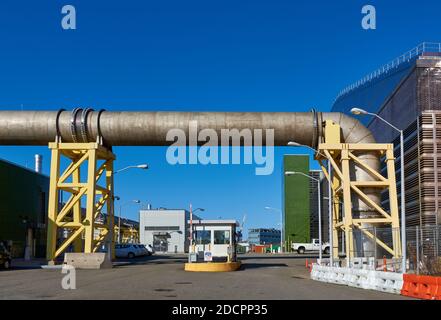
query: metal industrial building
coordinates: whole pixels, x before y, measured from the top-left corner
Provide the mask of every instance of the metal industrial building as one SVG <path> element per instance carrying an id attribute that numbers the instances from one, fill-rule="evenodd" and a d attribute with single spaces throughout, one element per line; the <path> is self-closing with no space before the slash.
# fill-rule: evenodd
<path id="1" fill-rule="evenodd" d="M 440 194 L 441 160 L 439 156 L 441 144 L 441 43 L 423 43 L 342 91 L 334 103 L 332 111 L 350 113 L 351 108 L 358 107 L 379 115 L 400 129 L 404 130 L 405 140 L 405 160 L 406 216 L 407 226 L 421 226 L 439 224 L 441 220 L 440 203 Z M 396 168 L 397 178 L 401 175 L 399 134 L 391 128 L 376 118 L 361 116 L 360 119 L 373 133 L 378 142 L 387 143 L 393 142 L 395 146 Z M 388 206 L 388 195 L 385 191 L 382 196 L 383 205 Z M 398 181 L 398 190 L 400 190 L 400 181 Z"/>
<path id="2" fill-rule="evenodd" d="M 249 244 L 258 245 L 262 245 L 271 244 L 280 245 L 281 237 L 281 231 L 273 228 L 271 229 L 257 228 L 259 229 L 249 229 L 248 236 L 248 240 Z"/>
<path id="3" fill-rule="evenodd" d="M 181 253 L 185 253 L 189 251 L 189 227 L 188 220 L 190 219 L 190 215 L 189 211 L 182 209 L 164 209 L 144 209 L 140 211 L 139 220 L 139 229 L 140 243 L 147 245 L 152 245 L 155 251 L 160 252 Z M 201 219 L 193 214 L 193 220 Z"/>
<path id="4" fill-rule="evenodd" d="M 284 155 L 283 162 L 282 178 L 283 184 L 283 200 L 282 198 L 284 217 L 284 239 L 287 248 L 290 248 L 292 242 L 310 242 L 310 231 L 311 212 L 310 207 L 310 181 L 304 177 L 299 175 L 285 176 L 283 172 L 290 171 L 301 172 L 305 174 L 309 174 L 309 155 Z"/>
<path id="5" fill-rule="evenodd" d="M 284 197 L 283 201 L 284 207 L 284 213 L 285 241 L 289 249 L 291 242 L 309 242 L 314 238 L 319 239 L 319 218 L 318 195 L 318 182 L 301 175 L 283 176 L 284 187 Z M 329 241 L 328 202 L 328 186 L 327 181 L 323 174 L 320 170 L 309 170 L 310 155 L 285 155 L 283 172 L 290 171 L 301 172 L 321 181 L 321 201 L 322 241 Z"/>
<path id="6" fill-rule="evenodd" d="M 12 253 L 13 257 L 45 257 L 46 241 L 47 210 L 49 183 L 49 177 L 35 171 L 9 162 L 4 160 L 0 160 L 0 240 L 12 242 Z M 41 172 L 41 166 L 36 168 Z M 37 158 L 40 164 L 42 160 Z"/>

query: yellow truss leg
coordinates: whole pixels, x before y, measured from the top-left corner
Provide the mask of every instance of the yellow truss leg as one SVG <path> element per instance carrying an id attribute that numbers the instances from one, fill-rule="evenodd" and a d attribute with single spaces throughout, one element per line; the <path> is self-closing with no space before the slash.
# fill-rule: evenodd
<path id="1" fill-rule="evenodd" d="M 73 218 L 74 222 L 80 224 L 81 222 L 81 202 L 77 201 L 74 206 L 73 209 Z M 77 237 L 74 241 L 74 251 L 77 252 L 82 252 L 83 250 L 83 245 L 81 236 Z M 72 182 L 76 184 L 80 183 L 80 171 L 79 166 L 72 174 Z"/>
<path id="2" fill-rule="evenodd" d="M 389 179 L 389 196 L 390 202 L 391 212 L 397 214 L 392 214 L 393 242 L 394 252 L 394 256 L 399 257 L 402 253 L 400 231 L 398 212 L 398 204 L 396 183 L 395 168 L 395 159 L 393 149 L 393 145 L 389 145 L 389 146 L 386 152 L 387 170 L 388 175 Z"/>
<path id="3" fill-rule="evenodd" d="M 353 255 L 352 247 L 353 243 L 352 230 L 352 211 L 351 190 L 349 180 L 350 182 L 350 171 L 349 162 L 350 158 L 347 149 L 343 149 L 341 152 L 341 158 L 343 179 L 342 186 L 343 186 L 344 212 L 343 222 L 345 235 L 345 247 L 346 255 L 348 262 L 352 259 Z"/>
<path id="4" fill-rule="evenodd" d="M 48 144 L 52 154 L 48 214 L 47 260 L 53 263 L 55 259 L 70 249 L 71 244 L 75 252 L 92 253 L 98 251 L 104 243 L 109 248 L 113 257 L 114 255 L 113 226 L 114 222 L 113 217 L 113 202 L 114 198 L 113 191 L 113 163 L 115 156 L 110 150 L 97 143 L 62 143 L 57 142 Z M 59 194 L 60 190 L 71 194 L 66 203 L 60 203 Z M 60 161 L 61 155 L 70 162 L 65 170 L 60 171 Z M 81 181 L 81 169 L 87 165 L 86 181 Z M 102 209 L 106 206 L 107 213 L 106 222 L 102 224 Z M 96 240 L 94 236 L 98 229 L 100 235 Z M 105 180 L 105 186 L 100 186 L 101 180 Z M 83 202 L 85 208 L 80 207 Z"/>
<path id="5" fill-rule="evenodd" d="M 58 193 L 57 182 L 59 177 L 60 159 L 60 154 L 58 149 L 55 148 L 51 150 L 51 158 L 50 181 L 49 195 L 48 212 L 48 220 L 47 243 L 47 260 L 52 264 L 55 256 L 57 241 L 57 227 L 56 220 L 58 212 L 59 202 L 59 197 Z"/>
<path id="6" fill-rule="evenodd" d="M 94 246 L 94 235 L 95 207 L 96 183 L 95 179 L 96 165 L 96 153 L 93 149 L 88 151 L 88 170 L 87 193 L 86 216 L 84 223 L 83 224 L 85 227 L 85 234 L 84 253 L 92 253 Z"/>
<path id="7" fill-rule="evenodd" d="M 343 232 L 347 262 L 354 257 L 354 251 L 353 234 L 354 230 L 359 230 L 393 257 L 397 258 L 401 256 L 401 248 L 399 228 L 399 220 L 395 170 L 395 160 L 393 152 L 393 144 L 341 144 L 340 127 L 331 121 L 326 121 L 324 129 L 325 141 L 319 145 L 319 152 L 315 157 L 320 161 L 328 160 L 332 166 L 333 174 L 331 178 L 322 164 L 322 168 L 328 181 L 332 179 L 333 207 L 332 217 L 333 222 L 334 256 L 338 255 L 341 244 L 337 236 Z M 386 155 L 387 176 L 385 176 L 359 159 L 356 155 L 360 151 L 376 153 L 378 157 Z M 370 199 L 364 190 L 373 188 L 388 191 L 390 207 L 388 211 Z M 353 217 L 352 206 L 353 197 L 362 202 L 378 215 L 367 218 Z M 392 243 L 386 243 L 375 237 L 369 230 L 363 229 L 366 225 L 371 226 L 391 227 Z M 366 172 L 371 177 L 370 181 L 352 181 L 350 171 L 354 167 Z M 343 204 L 343 212 L 340 212 L 340 204 Z"/>

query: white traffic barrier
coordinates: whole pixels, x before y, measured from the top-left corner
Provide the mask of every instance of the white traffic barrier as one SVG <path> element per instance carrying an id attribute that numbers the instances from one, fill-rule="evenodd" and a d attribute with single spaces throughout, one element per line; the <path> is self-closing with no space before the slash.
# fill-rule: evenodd
<path id="1" fill-rule="evenodd" d="M 398 273 L 377 271 L 376 273 L 375 280 L 375 290 L 377 290 L 390 293 L 399 294 L 401 293 L 401 291 L 403 284 L 403 275 Z"/>
<path id="2" fill-rule="evenodd" d="M 383 272 L 365 269 L 351 268 L 345 268 L 322 266 L 314 264 L 311 273 L 311 279 L 323 282 L 345 285 L 358 288 L 375 290 L 385 292 L 396 294 L 400 294 L 403 283 L 403 275 L 401 274 L 389 272 Z"/>
<path id="3" fill-rule="evenodd" d="M 324 282 L 328 282 L 329 277 L 331 272 L 329 268 L 325 266 L 321 266 L 317 264 L 313 264 L 313 267 L 311 273 L 311 278 L 315 280 Z"/>
<path id="4" fill-rule="evenodd" d="M 321 280 L 319 281 L 325 282 L 329 282 L 330 275 L 331 273 L 330 268 L 322 266 L 316 266 L 320 268 L 319 271 L 319 277 Z"/>
<path id="5" fill-rule="evenodd" d="M 354 280 L 354 275 L 353 271 L 355 271 L 354 269 L 346 268 L 345 269 L 343 272 L 343 280 L 345 285 L 350 285 Z"/>
<path id="6" fill-rule="evenodd" d="M 326 282 L 337 284 L 341 284 L 343 283 L 344 273 L 340 269 L 342 268 L 328 267 L 328 270 L 326 280 L 327 280 Z"/>
<path id="7" fill-rule="evenodd" d="M 360 280 L 360 288 L 367 289 L 374 289 L 374 287 L 371 280 L 375 278 L 375 270 L 363 270 L 361 279 Z"/>
<path id="8" fill-rule="evenodd" d="M 345 279 L 344 281 L 344 277 L 346 269 L 347 268 L 333 268 L 335 269 L 334 271 L 336 275 L 334 279 L 333 278 L 334 282 L 332 283 L 342 284 L 346 284 Z"/>
<path id="9" fill-rule="evenodd" d="M 357 269 L 353 269 L 351 279 L 348 284 L 349 286 L 361 288 L 362 277 L 363 276 L 362 271 L 364 271 L 365 270 Z"/>
<path id="10" fill-rule="evenodd" d="M 319 281 L 323 281 L 323 273 L 322 269 L 320 265 L 317 265 L 313 264 L 313 265 L 310 276 L 311 276 L 311 279 Z"/>
<path id="11" fill-rule="evenodd" d="M 335 278 L 336 275 L 333 273 L 333 269 L 330 267 L 322 267 L 323 280 L 321 281 L 326 282 L 332 282 L 332 279 Z"/>

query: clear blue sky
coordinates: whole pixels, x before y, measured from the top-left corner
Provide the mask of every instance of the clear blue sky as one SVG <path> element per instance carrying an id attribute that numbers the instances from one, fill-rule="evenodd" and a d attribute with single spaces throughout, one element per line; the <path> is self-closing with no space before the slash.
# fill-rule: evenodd
<path id="1" fill-rule="evenodd" d="M 367 1 L 280 1 L 276 0 L 230 1 L 146 1 L 7 1 L 0 2 L 0 110 L 69 109 L 80 105 L 110 110 L 261 111 L 308 111 L 313 107 L 325 111 L 329 110 L 338 91 L 384 63 L 424 41 L 441 41 L 440 1 L 369 1 L 377 10 L 377 30 L 367 32 L 361 28 L 361 8 Z M 255 176 L 253 166 L 170 166 L 165 162 L 165 148 L 114 148 L 118 156 L 117 167 L 146 162 L 152 167 L 149 171 L 128 171 L 116 176 L 116 193 L 124 200 L 139 199 L 156 207 L 188 208 L 190 202 L 196 207 L 206 207 L 205 218 L 235 218 L 239 220 L 247 213 L 246 228 L 278 226 L 278 215 L 264 210 L 266 205 L 281 208 L 281 154 L 307 151 L 284 148 L 277 149 L 275 170 L 272 176 Z M 44 172 L 49 173 L 49 154 L 46 147 L 0 147 L 0 157 L 23 165 L 33 167 L 33 154 L 44 154 Z M 61 6 L 71 4 L 77 8 L 77 30 L 64 31 L 61 27 Z M 137 206 L 127 206 L 123 213 L 131 218 L 137 218 Z"/>

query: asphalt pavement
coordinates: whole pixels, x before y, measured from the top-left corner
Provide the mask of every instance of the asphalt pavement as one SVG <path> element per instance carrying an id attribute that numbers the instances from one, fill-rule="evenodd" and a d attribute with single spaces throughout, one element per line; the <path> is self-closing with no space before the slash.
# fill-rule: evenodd
<path id="1" fill-rule="evenodd" d="M 294 254 L 285 255 L 273 254 L 262 255 L 249 254 L 239 256 L 243 264 L 239 271 L 227 273 L 197 273 L 183 271 L 187 257 L 182 255 L 162 255 L 118 261 L 113 269 L 93 270 L 75 270 L 76 289 L 66 290 L 62 288 L 64 274 L 58 269 L 41 269 L 38 264 L 17 266 L 10 271 L 0 271 L 0 299 L 175 299 L 244 300 L 248 299 L 257 300 L 290 299 L 298 300 L 316 299 L 351 300 L 385 300 L 408 299 L 402 296 L 314 281 L 309 278 L 309 272 L 305 267 L 305 257 Z"/>

